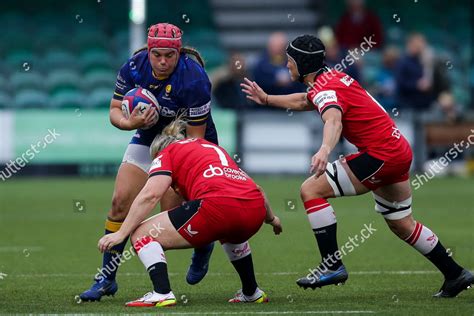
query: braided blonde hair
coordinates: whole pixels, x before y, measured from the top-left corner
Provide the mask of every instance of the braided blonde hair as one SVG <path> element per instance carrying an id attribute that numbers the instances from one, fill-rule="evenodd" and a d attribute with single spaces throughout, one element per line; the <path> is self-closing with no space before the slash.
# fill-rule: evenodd
<path id="1" fill-rule="evenodd" d="M 150 147 L 150 153 L 152 160 L 156 157 L 158 153 L 165 149 L 169 145 L 177 141 L 185 139 L 185 135 L 184 131 L 187 123 L 183 118 L 183 113 L 163 129 L 162 133 L 156 136 L 152 143 Z"/>

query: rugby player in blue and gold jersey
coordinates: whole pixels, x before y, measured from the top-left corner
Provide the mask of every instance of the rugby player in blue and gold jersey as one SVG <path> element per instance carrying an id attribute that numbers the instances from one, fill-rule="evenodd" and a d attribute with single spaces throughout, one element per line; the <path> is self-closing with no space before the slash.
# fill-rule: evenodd
<path id="1" fill-rule="evenodd" d="M 217 132 L 211 114 L 211 84 L 204 68 L 204 63 L 198 52 L 194 49 L 182 46 L 182 30 L 173 24 L 161 23 L 149 27 L 146 47 L 138 51 L 123 65 L 118 74 L 115 89 L 110 108 L 110 121 L 116 127 L 122 130 L 137 130 L 126 150 L 116 178 L 111 208 L 108 213 L 105 225 L 105 235 L 118 231 L 129 210 L 132 203 L 147 181 L 147 173 L 151 165 L 150 146 L 155 136 L 161 133 L 162 129 L 182 114 L 187 120 L 186 137 L 203 138 L 218 145 Z M 102 267 L 96 275 L 93 286 L 81 294 L 80 298 L 84 301 L 99 301 L 103 295 L 114 295 L 118 289 L 115 278 L 121 255 L 124 250 L 127 240 L 104 252 Z M 150 109 L 142 115 L 134 110 L 128 119 L 121 112 L 121 102 L 124 96 L 130 89 L 141 87 L 153 93 L 160 105 L 159 121 L 151 127 L 156 120 L 156 113 Z M 195 250 L 186 278 L 189 284 L 197 284 L 207 273 L 209 259 L 213 249 L 213 243 Z M 161 210 L 168 210 L 181 204 L 182 200 L 171 188 L 161 202 Z M 195 59 L 188 56 L 193 55 Z"/>

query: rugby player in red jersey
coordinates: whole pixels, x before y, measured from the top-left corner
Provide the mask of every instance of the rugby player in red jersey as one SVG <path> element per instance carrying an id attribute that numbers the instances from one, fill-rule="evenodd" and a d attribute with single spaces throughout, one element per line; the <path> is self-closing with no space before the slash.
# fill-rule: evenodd
<path id="1" fill-rule="evenodd" d="M 160 136 L 156 137 L 151 146 L 150 150 L 153 161 L 149 173 L 149 179 L 133 203 L 124 222 L 116 233 L 106 235 L 100 239 L 98 246 L 102 252 L 121 242 L 130 236 L 140 259 L 149 273 L 154 289 L 141 298 L 125 304 L 130 307 L 171 306 L 176 304 L 176 299 L 171 289 L 168 277 L 164 250 L 200 247 L 219 240 L 242 281 L 242 288 L 229 302 L 247 302 L 262 303 L 268 301 L 267 295 L 258 287 L 255 278 L 250 247 L 248 241 L 259 229 L 263 222 L 271 224 L 276 235 L 282 231 L 279 218 L 274 215 L 263 192 L 245 172 L 241 170 L 224 149 L 204 139 L 185 139 L 183 132 L 186 124 L 178 119 L 165 128 Z M 166 212 L 162 212 L 144 221 L 170 187 L 186 200 L 182 205 Z"/>
<path id="2" fill-rule="evenodd" d="M 324 123 L 323 140 L 319 151 L 312 157 L 311 172 L 316 172 L 301 185 L 301 196 L 322 257 L 322 263 L 308 275 L 297 280 L 299 286 L 305 288 L 314 288 L 332 284 L 344 283 L 349 277 L 340 257 L 344 252 L 338 249 L 336 234 L 336 217 L 333 209 L 326 199 L 335 197 L 361 195 L 371 191 L 375 201 L 375 210 L 383 216 L 390 229 L 400 238 L 416 249 L 436 266 L 444 276 L 445 280 L 440 290 L 434 297 L 454 297 L 474 282 L 474 277 L 469 271 L 458 265 L 448 253 L 437 237 L 430 229 L 414 219 L 411 210 L 412 196 L 409 181 L 409 170 L 412 160 L 412 152 L 410 146 L 393 121 L 378 102 L 352 78 L 344 73 L 327 67 L 324 62 L 325 48 L 320 39 L 310 35 L 302 35 L 290 42 L 287 48 L 288 61 L 287 66 L 293 80 L 299 80 L 309 87 L 307 93 L 298 93 L 287 95 L 268 95 L 254 82 L 247 79 L 241 85 L 248 98 L 260 104 L 300 111 L 317 110 Z M 357 147 L 359 151 L 328 164 L 328 156 L 342 136 Z"/>

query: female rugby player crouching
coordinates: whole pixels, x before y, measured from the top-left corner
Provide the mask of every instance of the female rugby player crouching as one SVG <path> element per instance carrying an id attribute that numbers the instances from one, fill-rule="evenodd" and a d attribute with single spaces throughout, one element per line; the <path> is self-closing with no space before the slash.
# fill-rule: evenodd
<path id="1" fill-rule="evenodd" d="M 264 221 L 273 226 L 274 234 L 279 234 L 282 230 L 279 218 L 274 215 L 263 192 L 245 172 L 241 170 L 224 149 L 203 139 L 186 139 L 182 132 L 185 123 L 178 119 L 164 129 L 162 135 L 155 138 L 150 149 L 153 160 L 148 180 L 134 201 L 124 222 L 117 232 L 103 236 L 98 243 L 99 250 L 103 252 L 122 242 L 130 235 L 135 249 L 150 275 L 154 290 L 134 301 L 125 304 L 130 307 L 171 306 L 176 304 L 176 298 L 171 290 L 164 250 L 201 247 L 214 241 L 219 240 L 241 279 L 242 288 L 229 302 L 245 302 L 262 303 L 268 301 L 267 295 L 258 287 L 255 277 L 250 247 L 248 241 L 259 229 Z M 162 212 L 146 220 L 146 216 L 151 212 L 170 187 L 180 194 L 187 202 L 169 211 Z"/>

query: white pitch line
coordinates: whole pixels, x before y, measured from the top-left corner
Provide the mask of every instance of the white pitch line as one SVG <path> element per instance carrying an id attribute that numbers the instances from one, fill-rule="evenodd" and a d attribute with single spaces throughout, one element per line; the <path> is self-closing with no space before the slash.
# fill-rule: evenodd
<path id="1" fill-rule="evenodd" d="M 349 271 L 349 274 L 356 275 L 412 275 L 436 274 L 440 273 L 439 271 L 429 270 L 415 270 L 413 271 Z M 83 273 L 55 273 L 33 274 L 35 273 L 27 274 L 15 274 L 13 273 L 8 276 L 15 277 L 26 277 L 24 278 L 33 277 L 89 277 L 93 274 Z M 258 273 L 257 271 L 256 275 L 284 276 L 293 275 L 302 275 L 302 272 L 276 272 Z M 211 276 L 232 276 L 236 273 L 221 273 L 217 272 L 213 273 L 211 272 L 206 275 Z M 145 271 L 144 273 L 119 273 L 120 276 L 130 276 L 132 277 L 146 275 Z M 175 276 L 184 275 L 184 273 L 174 273 L 169 273 L 169 276 Z"/>
<path id="2" fill-rule="evenodd" d="M 320 314 L 372 314 L 376 312 L 372 311 L 368 311 L 361 310 L 363 311 L 349 310 L 346 311 L 342 310 L 338 310 L 332 311 L 329 310 L 325 311 L 257 311 L 251 312 L 253 311 L 231 312 L 191 312 L 187 313 L 183 312 L 171 312 L 165 314 L 178 315 L 243 315 L 241 314 L 247 315 L 251 314 L 252 315 L 266 315 L 279 314 L 277 315 L 284 314 Z"/>

